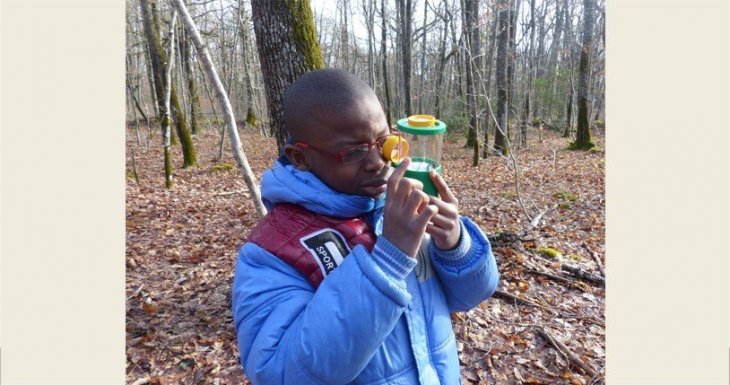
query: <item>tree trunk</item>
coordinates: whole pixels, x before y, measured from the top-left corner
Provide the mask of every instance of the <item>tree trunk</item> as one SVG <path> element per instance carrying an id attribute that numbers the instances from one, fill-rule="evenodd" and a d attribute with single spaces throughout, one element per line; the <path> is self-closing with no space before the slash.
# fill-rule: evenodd
<path id="1" fill-rule="evenodd" d="M 284 125 L 283 114 L 283 100 L 287 87 L 301 75 L 311 70 L 323 68 L 324 66 L 316 35 L 312 14 L 308 0 L 252 0 L 251 2 L 255 33 L 267 97 L 271 128 L 276 137 L 278 148 L 282 148 L 289 135 Z"/>
<path id="2" fill-rule="evenodd" d="M 426 63 L 427 49 L 426 40 L 427 32 L 426 34 L 427 22 L 427 12 L 429 5 L 427 0 L 424 3 L 424 8 L 422 28 L 421 54 L 419 68 L 419 73 L 418 100 L 416 113 L 421 114 L 427 113 L 424 109 L 424 99 L 426 99 L 425 84 L 427 74 L 426 73 Z"/>
<path id="3" fill-rule="evenodd" d="M 510 16 L 509 11 L 511 0 L 498 0 L 498 16 L 499 20 L 498 29 L 498 39 L 496 71 L 497 105 L 496 124 L 494 149 L 502 154 L 507 155 L 509 151 L 506 135 L 507 131 L 508 119 L 507 113 L 508 107 L 508 103 L 507 64 Z"/>
<path id="4" fill-rule="evenodd" d="M 164 154 L 165 172 L 165 184 L 167 188 L 171 188 L 173 184 L 173 179 L 170 149 L 170 112 L 171 110 L 170 105 L 172 86 L 172 71 L 174 60 L 174 55 L 175 25 L 177 17 L 177 13 L 173 11 L 170 23 L 169 43 L 169 47 L 164 72 L 164 114 L 162 118 Z"/>
<path id="5" fill-rule="evenodd" d="M 182 64 L 187 84 L 188 91 L 190 95 L 190 127 L 192 135 L 197 135 L 199 132 L 198 114 L 200 110 L 200 103 L 194 75 L 195 72 L 192 67 L 190 50 L 191 52 L 191 46 L 188 39 L 182 40 L 180 42 L 182 60 Z"/>
<path id="6" fill-rule="evenodd" d="M 243 73 L 247 96 L 246 109 L 246 123 L 252 127 L 257 126 L 257 119 L 253 103 L 255 96 L 251 78 L 252 77 L 249 60 L 249 50 L 251 46 L 251 41 L 249 31 L 248 16 L 243 5 L 243 1 L 239 0 L 239 19 L 242 44 L 242 51 Z"/>
<path id="7" fill-rule="evenodd" d="M 509 121 L 512 114 L 514 102 L 515 88 L 515 75 L 516 47 L 515 38 L 516 40 L 517 18 L 521 1 L 513 0 L 510 2 L 509 15 L 509 38 L 507 60 L 507 104 L 507 127 L 505 131 L 508 137 L 511 138 Z M 511 120 L 518 121 L 520 117 L 516 116 Z"/>
<path id="8" fill-rule="evenodd" d="M 142 16 L 149 54 L 152 64 L 152 69 L 158 105 L 159 115 L 163 140 L 163 145 L 165 181 L 166 188 L 171 188 L 173 184 L 173 178 L 170 151 L 171 142 L 170 138 L 169 87 L 166 88 L 167 80 L 164 59 L 161 55 L 162 49 L 158 32 L 150 12 L 149 6 L 147 0 L 140 0 L 140 4 L 142 11 Z M 170 63 L 167 63 L 167 68 L 171 67 Z"/>
<path id="9" fill-rule="evenodd" d="M 570 133 L 572 130 L 572 115 L 573 107 L 574 91 L 573 78 L 571 73 L 569 92 L 567 97 L 566 106 L 566 121 L 565 128 L 564 132 L 562 136 L 566 138 L 570 137 Z"/>
<path id="10" fill-rule="evenodd" d="M 185 114 L 178 100 L 176 86 L 171 82 L 170 89 L 170 101 L 172 108 L 167 111 L 171 120 L 171 124 L 175 122 L 176 132 L 180 142 L 183 153 L 183 168 L 192 166 L 197 163 L 195 150 L 191 134 L 185 119 Z M 156 28 L 158 24 L 157 19 L 156 5 L 153 0 L 150 4 L 149 14 L 151 17 L 149 25 L 151 26 L 151 38 L 148 37 L 149 49 L 156 52 L 156 59 L 153 60 L 153 71 L 159 75 L 155 76 L 156 89 L 160 87 L 164 79 L 163 67 L 160 63 L 167 63 L 168 59 L 160 39 L 160 35 Z M 159 105 L 163 96 L 162 90 L 157 90 L 158 103 Z M 174 138 L 171 138 L 171 144 L 175 144 Z M 158 62 L 157 66 L 154 61 Z M 172 65 L 172 60 L 169 65 Z"/>
<path id="11" fill-rule="evenodd" d="M 222 110 L 224 111 L 224 116 L 231 143 L 234 157 L 242 174 L 252 198 L 258 214 L 262 218 L 266 213 L 266 209 L 262 203 L 260 191 L 258 187 L 256 179 L 251 169 L 246 156 L 242 148 L 233 111 L 220 79 L 217 74 L 210 56 L 195 25 L 182 0 L 172 0 L 172 4 L 179 12 L 186 29 L 196 48 L 197 54 L 205 69 L 211 84 L 213 84 Z"/>
<path id="12" fill-rule="evenodd" d="M 191 133 L 187 125 L 185 118 L 185 111 L 179 102 L 175 85 L 171 83 L 171 96 L 170 100 L 173 107 L 172 111 L 172 115 L 174 119 L 177 132 L 183 152 L 183 168 L 196 165 L 197 163 L 197 156 L 195 151 Z"/>
<path id="13" fill-rule="evenodd" d="M 588 107 L 588 87 L 590 72 L 590 56 L 592 40 L 594 18 L 593 14 L 594 4 L 594 0 L 584 0 L 584 25 L 581 52 L 579 66 L 578 108 L 578 118 L 576 140 L 571 147 L 578 149 L 586 150 L 596 146 L 592 143 L 589 126 Z"/>
<path id="14" fill-rule="evenodd" d="M 366 18 L 366 26 L 368 33 L 368 45 L 367 68 L 367 75 L 368 83 L 372 89 L 376 89 L 375 82 L 375 69 L 374 46 L 374 25 L 375 21 L 374 19 L 375 9 L 374 0 L 362 0 L 362 5 Z"/>
<path id="15" fill-rule="evenodd" d="M 396 0 L 399 7 L 399 11 L 402 18 L 401 25 L 401 32 L 400 36 L 401 42 L 402 66 L 404 107 L 406 116 L 413 115 L 412 107 L 411 84 L 411 78 L 412 56 L 411 50 L 412 44 L 412 0 Z"/>
<path id="16" fill-rule="evenodd" d="M 534 58 L 535 28 L 535 0 L 530 0 L 530 37 L 527 62 L 526 69 L 527 67 L 527 80 L 524 104 L 524 111 L 521 128 L 522 132 L 521 139 L 522 146 L 527 146 L 527 129 L 529 125 L 531 109 L 530 109 L 533 73 L 534 69 Z"/>
<path id="17" fill-rule="evenodd" d="M 382 73 L 383 79 L 383 85 L 385 97 L 385 105 L 383 106 L 389 128 L 392 127 L 391 113 L 391 100 L 388 77 L 387 62 L 387 21 L 385 11 L 385 4 L 386 0 L 381 0 L 381 17 L 382 21 L 381 38 Z"/>
<path id="18" fill-rule="evenodd" d="M 477 90 L 475 86 L 476 80 L 476 69 L 479 68 L 480 49 L 478 19 L 479 12 L 478 5 L 478 0 L 464 0 L 464 33 L 466 46 L 465 59 L 467 98 L 467 111 L 469 118 L 469 124 L 467 132 L 467 141 L 466 146 L 474 149 L 473 166 L 478 166 L 479 154 L 479 146 L 478 107 Z"/>
<path id="19" fill-rule="evenodd" d="M 438 55 L 439 63 L 436 75 L 437 77 L 434 89 L 434 108 L 436 117 L 441 117 L 441 94 L 444 92 L 442 88 L 445 69 L 447 63 L 450 57 L 452 57 L 454 53 L 453 49 L 447 56 L 446 51 L 446 46 L 448 31 L 448 26 L 450 22 L 450 14 L 445 10 L 444 15 L 442 18 L 443 24 L 443 28 Z M 447 5 L 445 1 L 441 1 L 445 9 Z"/>
<path id="20" fill-rule="evenodd" d="M 486 62 L 487 69 L 485 69 L 485 73 L 483 81 L 485 82 L 484 88 L 484 92 L 486 96 L 486 101 L 487 105 L 484 123 L 483 132 L 484 132 L 482 157 L 487 158 L 489 154 L 489 142 L 488 137 L 490 126 L 495 118 L 492 114 L 491 103 L 491 98 L 492 94 L 491 85 L 492 75 L 494 71 L 494 54 L 497 46 L 498 34 L 497 28 L 499 19 L 497 15 L 499 14 L 499 3 L 495 2 L 494 8 L 496 12 L 492 22 L 492 24 Z"/>

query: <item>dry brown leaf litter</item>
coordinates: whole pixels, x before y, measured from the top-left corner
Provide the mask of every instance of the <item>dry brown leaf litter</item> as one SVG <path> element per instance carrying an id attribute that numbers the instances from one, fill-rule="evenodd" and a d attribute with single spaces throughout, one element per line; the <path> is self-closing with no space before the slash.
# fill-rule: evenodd
<path id="1" fill-rule="evenodd" d="M 499 290 L 530 301 L 524 302 L 502 296 L 490 299 L 472 311 L 453 315 L 464 384 L 587 384 L 603 382 L 605 359 L 604 288 L 561 272 L 561 264 L 568 263 L 596 275 L 602 274 L 596 258 L 604 265 L 604 152 L 567 152 L 565 139 L 553 132 L 542 131 L 542 142 L 532 130 L 528 148 L 515 150 L 519 176 L 519 195 L 531 218 L 548 208 L 539 225 L 520 240 L 515 236 L 530 223 L 519 203 L 512 160 L 493 156 L 471 168 L 471 150 L 462 148 L 463 140 L 444 142 L 444 175 L 460 201 L 460 211 L 474 220 L 491 238 L 502 278 Z M 230 306 L 230 289 L 237 250 L 258 218 L 238 169 L 215 171 L 211 168 L 220 162 L 235 165 L 227 143 L 222 161 L 213 162 L 218 152 L 219 133 L 209 129 L 199 134 L 195 142 L 200 166 L 175 170 L 174 188 L 164 189 L 160 137 L 155 131 L 149 148 L 145 147 L 146 128 L 140 147 L 133 131 L 129 129 L 127 145 L 126 257 L 127 263 L 126 300 L 127 382 L 158 384 L 247 384 L 240 368 Z M 258 180 L 276 157 L 275 141 L 248 130 L 240 130 L 243 148 Z M 590 375 L 564 353 L 546 340 L 538 329 L 554 337 L 596 374 Z M 131 178 L 133 148 L 140 184 Z M 183 163 L 178 146 L 173 149 L 175 167 Z M 548 246 L 559 253 L 551 257 L 537 250 Z M 597 145 L 603 146 L 602 136 L 597 138 Z"/>

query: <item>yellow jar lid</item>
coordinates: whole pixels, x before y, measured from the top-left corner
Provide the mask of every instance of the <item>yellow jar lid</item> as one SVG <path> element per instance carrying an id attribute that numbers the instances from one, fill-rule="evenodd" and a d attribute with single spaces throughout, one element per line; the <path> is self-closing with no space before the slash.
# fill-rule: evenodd
<path id="1" fill-rule="evenodd" d="M 408 117 L 408 124 L 415 127 L 427 127 L 434 126 L 436 122 L 436 118 L 431 115 L 413 115 Z"/>
<path id="2" fill-rule="evenodd" d="M 408 155 L 409 145 L 405 138 L 401 136 L 397 135 L 392 135 L 387 138 L 383 144 L 382 150 L 382 154 L 385 159 L 392 162 L 397 163 Z"/>
<path id="3" fill-rule="evenodd" d="M 436 135 L 445 133 L 446 129 L 446 125 L 444 122 L 437 119 L 431 115 L 412 115 L 407 118 L 403 118 L 397 121 L 397 129 L 402 132 L 415 135 Z"/>

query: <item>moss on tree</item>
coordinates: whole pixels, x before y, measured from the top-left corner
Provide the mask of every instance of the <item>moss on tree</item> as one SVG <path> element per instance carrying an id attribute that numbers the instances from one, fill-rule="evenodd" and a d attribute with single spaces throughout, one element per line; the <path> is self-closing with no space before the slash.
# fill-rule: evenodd
<path id="1" fill-rule="evenodd" d="M 293 37 L 299 51 L 303 56 L 307 68 L 312 69 L 319 69 L 324 68 L 324 64 L 320 48 L 318 44 L 314 20 L 309 1 L 305 0 L 287 0 L 286 4 L 290 11 L 291 16 Z"/>
<path id="2" fill-rule="evenodd" d="M 246 123 L 251 126 L 254 127 L 257 125 L 257 119 L 255 114 L 251 108 L 249 108 L 247 112 L 246 119 Z"/>

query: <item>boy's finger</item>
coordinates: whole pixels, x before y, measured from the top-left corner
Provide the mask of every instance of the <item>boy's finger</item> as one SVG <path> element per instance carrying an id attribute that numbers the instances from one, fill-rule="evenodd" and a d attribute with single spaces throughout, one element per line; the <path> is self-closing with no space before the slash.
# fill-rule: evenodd
<path id="1" fill-rule="evenodd" d="M 428 205 L 416 216 L 415 221 L 419 228 L 425 229 L 427 226 L 429 221 L 435 216 L 438 211 L 437 207 L 433 205 Z"/>
<path id="2" fill-rule="evenodd" d="M 429 200 L 428 196 L 423 192 L 419 190 L 414 190 L 410 195 L 407 200 L 404 207 L 404 213 L 408 215 L 412 215 L 418 211 L 418 209 L 421 209 L 424 204 L 427 205 Z"/>
<path id="3" fill-rule="evenodd" d="M 439 214 L 445 215 L 445 216 L 453 218 L 458 218 L 458 211 L 455 204 L 445 202 L 437 197 L 429 196 L 429 203 L 437 206 L 439 210 Z"/>
<path id="4" fill-rule="evenodd" d="M 440 195 L 442 200 L 448 203 L 456 204 L 457 200 L 456 198 L 444 180 L 435 170 L 430 170 L 430 177 Z"/>
<path id="5" fill-rule="evenodd" d="M 432 217 L 430 221 L 433 226 L 446 230 L 452 230 L 455 226 L 459 225 L 452 219 L 444 216 L 438 213 Z"/>
<path id="6" fill-rule="evenodd" d="M 388 180 L 386 191 L 388 196 L 393 196 L 397 190 L 397 186 L 404 175 L 406 170 L 410 163 L 410 158 L 406 156 L 395 169 L 392 173 Z"/>

